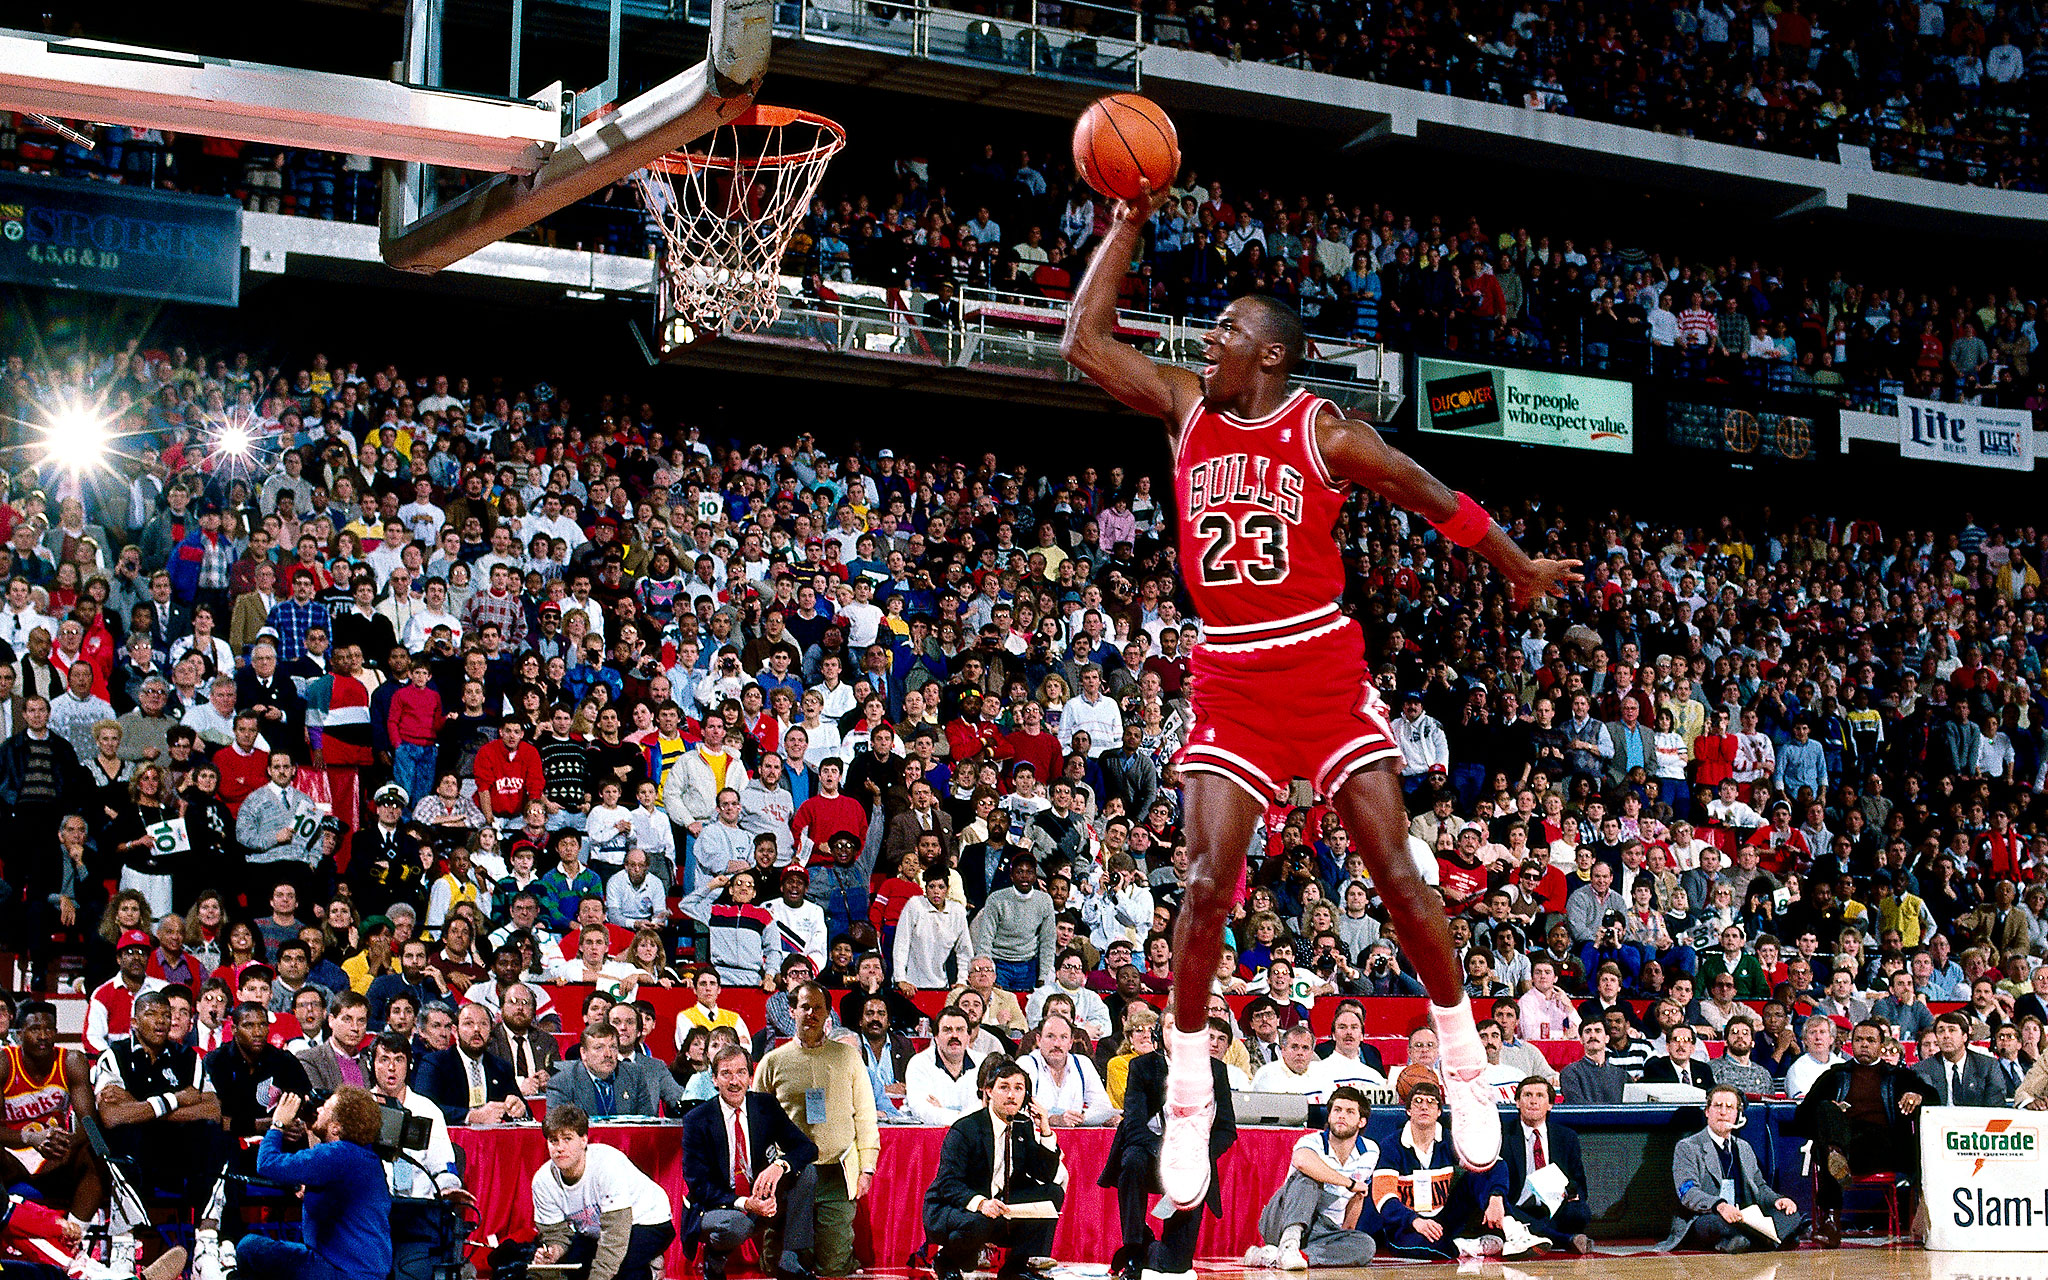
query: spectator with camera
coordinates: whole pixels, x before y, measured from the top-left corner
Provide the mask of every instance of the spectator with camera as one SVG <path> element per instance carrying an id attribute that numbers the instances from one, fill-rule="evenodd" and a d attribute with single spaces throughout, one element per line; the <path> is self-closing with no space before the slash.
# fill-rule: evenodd
<path id="1" fill-rule="evenodd" d="M 236 1248 L 241 1274 L 251 1280 L 387 1280 L 392 1271 L 391 1200 L 381 1160 L 372 1145 L 382 1129 L 382 1113 L 372 1093 L 359 1086 L 346 1086 L 328 1095 L 304 1129 L 309 1145 L 302 1151 L 288 1153 L 283 1142 L 299 1117 L 305 1098 L 289 1093 L 282 1096 L 257 1153 L 257 1172 L 266 1179 L 302 1188 L 302 1241 L 297 1243 L 254 1233 L 243 1236 Z"/>

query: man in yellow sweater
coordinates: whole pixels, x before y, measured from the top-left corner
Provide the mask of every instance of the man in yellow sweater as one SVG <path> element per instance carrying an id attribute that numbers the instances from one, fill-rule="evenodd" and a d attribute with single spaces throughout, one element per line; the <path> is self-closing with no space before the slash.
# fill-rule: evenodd
<path id="1" fill-rule="evenodd" d="M 831 1007 L 826 991 L 814 981 L 799 985 L 791 1003 L 797 1038 L 766 1054 L 757 1069 L 753 1090 L 773 1094 L 793 1121 L 818 1147 L 814 1270 L 824 1276 L 847 1276 L 855 1269 L 852 1247 L 856 1202 L 869 1192 L 879 1155 L 879 1136 L 871 1083 L 857 1048 L 825 1037 Z"/>

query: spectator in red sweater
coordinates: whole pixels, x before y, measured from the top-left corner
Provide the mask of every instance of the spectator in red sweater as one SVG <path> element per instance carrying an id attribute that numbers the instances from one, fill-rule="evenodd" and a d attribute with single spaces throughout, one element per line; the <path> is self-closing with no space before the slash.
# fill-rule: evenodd
<path id="1" fill-rule="evenodd" d="M 1048 780 L 1059 776 L 1064 757 L 1057 735 L 1046 731 L 1043 726 L 1044 712 L 1040 704 L 1034 701 L 1024 705 L 1022 727 L 1005 737 L 1004 745 L 1015 763 L 1030 762 L 1039 780 Z"/>
<path id="2" fill-rule="evenodd" d="M 1713 711 L 1711 729 L 1695 738 L 1693 745 L 1694 770 L 1693 785 L 1696 790 L 1710 798 L 1721 782 L 1732 777 L 1737 739 L 1729 730 L 1728 713 L 1724 708 Z"/>
<path id="3" fill-rule="evenodd" d="M 800 806 L 791 819 L 791 830 L 799 853 L 806 862 L 814 850 L 826 846 L 834 835 L 844 831 L 859 841 L 865 841 L 868 824 L 867 812 L 857 801 L 839 791 L 843 765 L 837 758 L 827 758 L 818 765 L 818 791 Z"/>
<path id="4" fill-rule="evenodd" d="M 478 802 L 487 814 L 501 821 L 518 821 L 528 801 L 542 799 L 544 783 L 540 758 L 536 748 L 524 741 L 524 724 L 515 715 L 505 715 L 500 721 L 498 738 L 479 747 L 473 766 Z"/>
<path id="5" fill-rule="evenodd" d="M 409 799 L 416 802 L 431 792 L 434 787 L 438 737 L 445 715 L 440 695 L 428 686 L 432 674 L 428 663 L 420 662 L 409 668 L 407 683 L 394 692 L 390 702 L 386 730 L 393 747 L 393 778 L 406 792 Z"/>
<path id="6" fill-rule="evenodd" d="M 267 772 L 270 752 L 259 731 L 259 716 L 254 710 L 237 712 L 232 723 L 233 741 L 215 752 L 213 762 L 220 774 L 219 795 L 231 812 L 237 814 L 245 798 L 268 782 Z"/>

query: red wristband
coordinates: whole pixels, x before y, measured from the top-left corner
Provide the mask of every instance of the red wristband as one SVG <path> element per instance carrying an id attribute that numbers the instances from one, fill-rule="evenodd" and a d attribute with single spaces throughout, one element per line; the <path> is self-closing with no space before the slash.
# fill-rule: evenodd
<path id="1" fill-rule="evenodd" d="M 1461 492 L 1456 495 L 1459 503 L 1457 511 L 1448 519 L 1434 525 L 1438 532 L 1455 545 L 1467 548 L 1474 547 L 1485 538 L 1493 523 L 1484 508 L 1468 495 Z"/>

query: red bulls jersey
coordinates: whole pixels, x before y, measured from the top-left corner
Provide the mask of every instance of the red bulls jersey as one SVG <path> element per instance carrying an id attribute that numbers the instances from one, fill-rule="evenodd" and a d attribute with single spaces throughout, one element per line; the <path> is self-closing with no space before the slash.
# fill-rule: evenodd
<path id="1" fill-rule="evenodd" d="M 1346 572 L 1334 534 L 1349 485 L 1331 476 L 1315 440 L 1314 423 L 1326 402 L 1298 388 L 1275 412 L 1257 420 L 1244 420 L 1199 402 L 1191 409 L 1178 445 L 1175 479 L 1180 515 L 1179 542 L 1182 573 L 1208 643 L 1249 649 L 1341 626 L 1339 606 Z"/>

